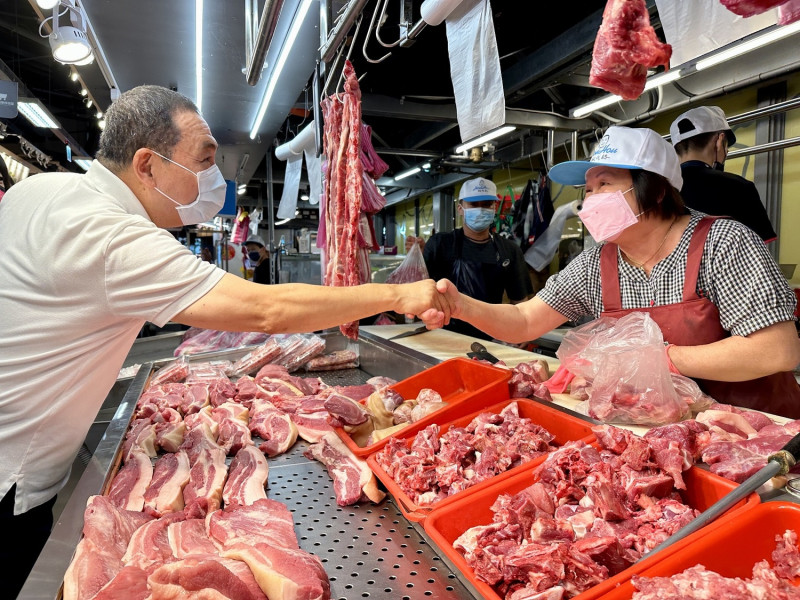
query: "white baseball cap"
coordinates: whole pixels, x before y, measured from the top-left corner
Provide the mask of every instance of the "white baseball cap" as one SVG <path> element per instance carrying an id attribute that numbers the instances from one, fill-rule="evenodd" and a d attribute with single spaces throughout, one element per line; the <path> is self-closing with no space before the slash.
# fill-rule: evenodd
<path id="1" fill-rule="evenodd" d="M 586 174 L 590 169 L 601 166 L 634 170 L 645 170 L 664 176 L 677 190 L 681 189 L 683 183 L 679 159 L 672 145 L 653 130 L 645 128 L 632 128 L 613 126 L 607 129 L 589 161 L 569 161 L 558 164 L 550 169 L 549 176 L 555 182 L 567 185 L 585 185 Z"/>
<path id="2" fill-rule="evenodd" d="M 245 242 L 245 245 L 250 243 L 257 244 L 263 247 L 266 247 L 266 245 L 262 237 L 261 237 L 257 235 L 250 235 Z"/>
<path id="3" fill-rule="evenodd" d="M 691 138 L 704 133 L 725 132 L 729 145 L 735 144 L 736 138 L 727 121 L 725 114 L 718 106 L 701 106 L 685 112 L 675 119 L 670 127 L 670 138 L 673 146 L 683 140 Z"/>
<path id="4" fill-rule="evenodd" d="M 492 181 L 481 177 L 468 180 L 463 183 L 459 192 L 458 199 L 467 202 L 474 202 L 490 200 L 494 201 L 498 201 L 496 186 Z"/>

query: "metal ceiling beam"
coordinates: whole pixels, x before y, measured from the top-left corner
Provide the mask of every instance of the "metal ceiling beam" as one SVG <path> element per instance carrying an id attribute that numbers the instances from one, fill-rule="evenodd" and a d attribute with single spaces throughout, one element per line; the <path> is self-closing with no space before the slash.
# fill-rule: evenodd
<path id="1" fill-rule="evenodd" d="M 247 66 L 246 80 L 249 85 L 254 86 L 259 82 L 264 64 L 274 33 L 281 11 L 283 0 L 266 0 L 262 13 L 257 34 L 249 64 Z"/>
<path id="2" fill-rule="evenodd" d="M 362 100 L 362 115 L 369 116 L 429 121 L 452 122 L 457 122 L 455 105 L 435 105 L 403 101 L 390 97 L 378 95 L 363 95 Z M 537 112 L 518 109 L 506 109 L 506 124 L 527 128 L 567 130 L 582 130 L 594 128 L 594 122 L 588 119 L 572 119 L 552 113 Z"/>
<path id="3" fill-rule="evenodd" d="M 505 70 L 502 74 L 506 98 L 512 103 L 530 94 L 526 89 L 536 83 L 546 79 L 556 71 L 581 57 L 592 50 L 597 32 L 602 21 L 603 9 L 600 9 L 541 47 Z"/>

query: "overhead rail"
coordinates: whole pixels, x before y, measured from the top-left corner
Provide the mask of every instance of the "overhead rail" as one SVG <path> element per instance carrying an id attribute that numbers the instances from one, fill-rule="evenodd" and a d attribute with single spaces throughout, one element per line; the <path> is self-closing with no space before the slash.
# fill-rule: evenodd
<path id="1" fill-rule="evenodd" d="M 270 46 L 280 14 L 283 3 L 283 0 L 266 0 L 261 16 L 258 30 L 247 70 L 246 78 L 249 85 L 254 86 L 259 82 L 268 50 Z"/>

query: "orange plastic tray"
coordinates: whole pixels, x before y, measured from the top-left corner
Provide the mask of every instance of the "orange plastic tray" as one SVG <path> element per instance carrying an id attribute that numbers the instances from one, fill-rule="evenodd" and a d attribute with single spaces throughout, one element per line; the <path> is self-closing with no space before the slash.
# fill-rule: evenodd
<path id="1" fill-rule="evenodd" d="M 450 359 L 390 386 L 405 399 L 415 399 L 421 390 L 427 388 L 432 389 L 439 393 L 447 406 L 402 429 L 397 433 L 414 434 L 431 423 L 454 419 L 509 398 L 508 380 L 511 376 L 511 371 L 461 357 Z M 336 428 L 336 432 L 351 451 L 358 457 L 365 458 L 383 447 L 393 435 L 364 447 L 359 447 L 343 428 Z"/>
<path id="2" fill-rule="evenodd" d="M 772 565 L 771 555 L 776 546 L 775 537 L 782 534 L 789 528 L 800 532 L 800 505 L 784 502 L 768 502 L 756 506 L 729 523 L 706 532 L 681 552 L 658 561 L 650 567 L 641 571 L 639 575 L 651 577 L 665 577 L 673 575 L 699 564 L 726 577 L 751 578 L 754 564 L 766 558 Z M 635 589 L 629 579 L 602 597 L 611 600 L 631 599 Z M 800 577 L 793 583 L 800 586 Z"/>
<path id="3" fill-rule="evenodd" d="M 498 496 L 503 493 L 515 494 L 535 482 L 530 471 L 526 471 L 515 475 L 443 507 L 434 509 L 424 522 L 424 529 L 443 554 L 455 568 L 459 569 L 481 595 L 487 600 L 500 600 L 499 596 L 491 586 L 477 579 L 462 555 L 453 548 L 453 542 L 470 527 L 492 523 L 492 515 L 490 508 Z M 758 495 L 754 493 L 737 504 L 711 524 L 656 554 L 646 558 L 600 584 L 575 597 L 575 600 L 592 600 L 602 597 L 635 574 L 679 551 L 703 536 L 748 512 L 760 503 Z M 692 467 L 683 474 L 688 489 L 680 492 L 683 502 L 694 508 L 703 511 L 735 488 L 737 484 L 696 467 Z"/>
<path id="4" fill-rule="evenodd" d="M 448 422 L 437 422 L 440 426 L 440 436 L 453 427 L 463 427 L 470 423 L 477 415 L 483 412 L 499 413 L 511 402 L 518 402 L 520 417 L 525 417 L 542 426 L 555 436 L 554 442 L 560 446 L 571 440 L 582 440 L 589 444 L 596 440 L 591 430 L 591 424 L 551 407 L 526 399 L 510 399 Z M 376 453 L 368 457 L 367 462 L 375 474 L 391 493 L 404 516 L 413 522 L 423 521 L 432 510 L 451 504 L 466 495 L 485 488 L 497 482 L 508 478 L 519 472 L 531 470 L 546 458 L 546 454 L 531 461 L 507 471 L 446 498 L 431 506 L 419 506 L 405 493 L 377 462 Z M 406 446 L 410 447 L 413 443 L 416 433 L 412 435 L 402 431 L 396 436 L 406 440 Z"/>

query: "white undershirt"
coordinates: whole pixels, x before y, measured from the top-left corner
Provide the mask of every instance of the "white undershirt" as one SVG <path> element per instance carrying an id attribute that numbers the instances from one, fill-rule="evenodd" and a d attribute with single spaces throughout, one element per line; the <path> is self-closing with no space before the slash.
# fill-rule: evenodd
<path id="1" fill-rule="evenodd" d="M 129 187 L 96 160 L 85 175 L 60 173 L 38 174 L 12 187 L 0 203 L 0 413 L 0 498 L 16 483 L 15 514 L 23 513 L 53 497 L 66 482 L 71 464 L 145 320 L 161 326 L 210 291 L 224 275 L 224 271 L 198 259 L 168 232 L 155 226 Z"/>

